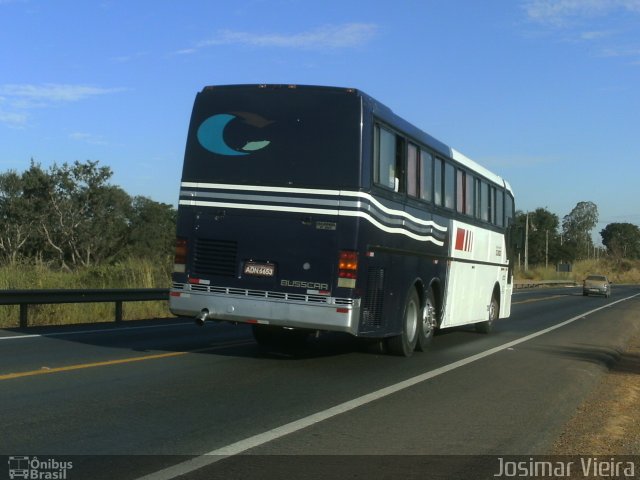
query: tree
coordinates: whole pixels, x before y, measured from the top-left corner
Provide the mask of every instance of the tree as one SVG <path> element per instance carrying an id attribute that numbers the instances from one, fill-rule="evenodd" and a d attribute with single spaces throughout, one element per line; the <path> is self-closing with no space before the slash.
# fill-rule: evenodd
<path id="1" fill-rule="evenodd" d="M 87 161 L 85 164 L 77 161 L 71 166 L 66 163 L 60 166 L 54 164 L 48 171 L 49 183 L 38 192 L 40 197 L 46 197 L 48 208 L 42 211 L 38 221 L 40 230 L 48 246 L 57 256 L 63 268 L 80 265 L 87 266 L 113 256 L 122 248 L 126 237 L 127 221 L 130 198 L 124 191 L 107 183 L 112 175 L 110 167 L 98 167 L 98 162 Z"/>
<path id="2" fill-rule="evenodd" d="M 559 224 L 559 219 L 557 215 L 552 213 L 545 208 L 537 208 L 534 212 L 526 213 L 518 212 L 516 216 L 516 224 L 521 227 L 523 232 L 526 230 L 526 217 L 529 216 L 528 245 L 529 264 L 533 265 L 537 265 L 545 264 L 547 261 L 552 264 L 561 260 L 560 249 L 560 236 L 558 232 Z"/>
<path id="3" fill-rule="evenodd" d="M 640 258 L 640 227 L 629 223 L 610 223 L 600 233 L 602 237 L 602 242 L 607 248 L 608 253 L 618 258 L 623 258 L 636 259 Z"/>
<path id="4" fill-rule="evenodd" d="M 48 198 L 48 192 L 53 189 L 53 181 L 50 175 L 42 169 L 40 165 L 35 163 L 32 158 L 29 169 L 22 173 L 23 190 L 22 195 L 26 202 L 30 207 L 27 216 L 23 217 L 22 221 L 28 223 L 31 235 L 27 243 L 25 255 L 29 258 L 43 260 L 47 255 L 49 248 L 40 228 L 41 218 L 49 213 L 50 205 Z"/>
<path id="5" fill-rule="evenodd" d="M 170 254 L 175 235 L 176 213 L 174 207 L 141 197 L 132 198 L 122 189 L 109 183 L 112 173 L 109 167 L 99 166 L 97 161 L 77 162 L 59 166 L 55 164 L 46 170 L 32 160 L 29 169 L 20 174 L 12 170 L 0 176 L 0 258 L 10 262 L 26 259 L 56 263 L 65 269 L 114 261 L 129 255 L 156 259 Z"/>
<path id="6" fill-rule="evenodd" d="M 529 237 L 529 261 L 533 264 L 545 264 L 547 260 L 552 263 L 556 263 L 559 259 L 556 254 L 557 250 L 556 246 L 560 244 L 560 237 L 558 233 L 559 221 L 558 216 L 543 208 L 537 208 L 530 216 L 530 225 L 534 228 L 530 228 Z"/>
<path id="7" fill-rule="evenodd" d="M 143 196 L 136 196 L 133 200 L 130 221 L 129 246 L 128 251 L 131 255 L 138 257 L 150 257 L 154 258 L 170 256 L 173 251 L 176 229 L 176 210 L 170 205 L 157 202 Z"/>
<path id="8" fill-rule="evenodd" d="M 24 182 L 22 176 L 13 171 L 0 175 L 0 254 L 10 263 L 16 263 L 26 249 L 27 243 L 32 235 L 33 217 L 30 202 L 24 196 Z"/>
<path id="9" fill-rule="evenodd" d="M 563 220 L 563 229 L 564 243 L 569 246 L 572 252 L 572 259 L 583 259 L 588 258 L 589 254 L 593 247 L 593 242 L 591 236 L 591 232 L 597 223 L 598 219 L 598 211 L 597 207 L 593 202 L 587 201 L 582 201 L 576 205 L 569 215 L 566 215 Z"/>

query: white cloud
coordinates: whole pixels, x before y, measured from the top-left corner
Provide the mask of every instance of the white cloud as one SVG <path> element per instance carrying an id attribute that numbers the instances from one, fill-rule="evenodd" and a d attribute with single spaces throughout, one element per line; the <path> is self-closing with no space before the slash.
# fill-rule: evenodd
<path id="1" fill-rule="evenodd" d="M 0 124 L 4 124 L 13 127 L 22 127 L 27 124 L 28 116 L 26 113 L 0 111 Z"/>
<path id="2" fill-rule="evenodd" d="M 40 85 L 26 84 L 6 84 L 0 86 L 0 94 L 10 98 L 17 99 L 30 100 L 40 102 L 71 102 L 81 100 L 93 96 L 100 95 L 122 91 L 122 89 L 108 89 L 83 85 L 57 84 L 44 84 Z"/>
<path id="3" fill-rule="evenodd" d="M 492 168 L 513 167 L 536 167 L 542 165 L 547 165 L 558 161 L 554 158 L 528 155 L 515 154 L 508 156 L 502 156 L 498 155 L 479 159 L 483 164 Z"/>
<path id="4" fill-rule="evenodd" d="M 640 49 L 634 32 L 635 24 L 640 16 L 640 0 L 523 0 L 522 5 L 527 16 L 530 21 L 539 25 L 549 34 L 555 35 L 559 34 L 562 41 L 588 44 L 592 55 L 599 57 L 623 57 L 630 58 L 630 65 L 638 65 L 636 58 L 640 58 Z"/>
<path id="5" fill-rule="evenodd" d="M 628 64 L 635 66 L 640 65 L 640 48 L 632 47 L 608 47 L 600 49 L 597 53 L 598 56 L 604 58 L 615 58 L 628 59 Z"/>
<path id="6" fill-rule="evenodd" d="M 150 55 L 146 52 L 135 52 L 135 53 L 113 57 L 111 60 L 116 63 L 127 63 L 140 60 L 141 59 Z"/>
<path id="7" fill-rule="evenodd" d="M 0 102 L 2 106 L 0 113 L 0 123 L 11 126 L 23 126 L 27 124 L 29 117 L 28 111 L 38 108 L 44 108 L 61 104 L 80 101 L 92 97 L 120 92 L 123 88 L 106 88 L 84 85 L 62 84 L 1 84 L 0 89 Z"/>
<path id="8" fill-rule="evenodd" d="M 585 31 L 580 34 L 580 39 L 583 40 L 589 41 L 602 39 L 608 37 L 609 37 L 614 34 L 610 31 Z"/>
<path id="9" fill-rule="evenodd" d="M 541 23 L 560 27 L 565 25 L 569 21 L 582 18 L 591 18 L 603 16 L 619 10 L 634 13 L 640 13 L 640 0 L 527 0 L 524 4 L 524 8 L 527 15 L 531 20 Z"/>
<path id="10" fill-rule="evenodd" d="M 328 25 L 309 31 L 291 34 L 275 33 L 267 33 L 263 34 L 229 30 L 220 31 L 212 38 L 198 43 L 195 48 L 184 49 L 175 53 L 184 54 L 191 54 L 202 48 L 221 45 L 243 45 L 247 46 L 298 49 L 337 49 L 358 47 L 367 43 L 376 35 L 378 28 L 375 24 L 357 23 L 350 23 L 339 25 Z"/>
<path id="11" fill-rule="evenodd" d="M 109 143 L 102 136 L 89 133 L 81 132 L 74 132 L 69 135 L 69 138 L 86 143 L 92 145 L 106 145 Z"/>

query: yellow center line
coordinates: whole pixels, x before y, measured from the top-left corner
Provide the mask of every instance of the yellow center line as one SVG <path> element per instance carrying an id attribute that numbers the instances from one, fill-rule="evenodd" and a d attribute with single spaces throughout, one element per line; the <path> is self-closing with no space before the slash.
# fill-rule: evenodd
<path id="1" fill-rule="evenodd" d="M 122 364 L 151 360 L 175 357 L 192 353 L 196 353 L 234 346 L 248 345 L 253 342 L 234 343 L 224 344 L 195 349 L 191 350 L 148 355 L 107 361 L 78 364 L 52 368 L 46 368 L 22 372 L 4 374 L 0 374 L 0 381 L 32 376 L 63 372 Z M 530 299 L 511 303 L 514 305 L 530 303 L 566 297 L 568 295 L 555 295 L 547 297 Z"/>
<path id="2" fill-rule="evenodd" d="M 524 304 L 531 303 L 548 300 L 560 298 L 565 298 L 569 295 L 563 294 L 558 294 L 560 295 L 555 295 L 547 297 L 538 298 L 534 298 L 517 302 L 512 302 L 512 305 Z"/>
<path id="3" fill-rule="evenodd" d="M 79 370 L 83 369 L 101 367 L 151 360 L 175 357 L 192 353 L 196 353 L 234 346 L 248 345 L 254 342 L 244 341 L 217 345 L 196 349 L 184 351 L 172 352 L 134 357 L 112 360 L 71 365 L 60 367 L 51 368 L 4 374 L 0 374 L 0 381 L 32 376 Z"/>

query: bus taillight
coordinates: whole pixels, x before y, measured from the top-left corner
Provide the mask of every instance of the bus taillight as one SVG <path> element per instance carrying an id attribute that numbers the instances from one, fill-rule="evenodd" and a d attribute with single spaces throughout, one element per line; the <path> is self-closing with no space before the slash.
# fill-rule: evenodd
<path id="1" fill-rule="evenodd" d="M 358 258 L 358 252 L 344 250 L 339 252 L 338 277 L 338 287 L 349 288 L 355 288 L 357 278 Z"/>
<path id="2" fill-rule="evenodd" d="M 186 264 L 187 260 L 188 248 L 187 239 L 183 238 L 177 238 L 175 246 L 174 267 L 174 273 L 184 273 L 186 270 Z"/>

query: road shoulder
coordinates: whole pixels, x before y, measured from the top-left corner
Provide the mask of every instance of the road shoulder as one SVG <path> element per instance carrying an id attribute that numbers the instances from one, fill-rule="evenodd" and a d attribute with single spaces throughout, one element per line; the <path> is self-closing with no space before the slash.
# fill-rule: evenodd
<path id="1" fill-rule="evenodd" d="M 588 397 L 578 408 L 575 414 L 569 421 L 553 446 L 551 454 L 560 455 L 637 455 L 640 451 L 640 334 L 636 333 L 630 340 L 625 350 L 613 364 L 607 373 L 603 375 L 600 382 Z"/>

